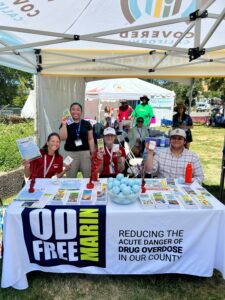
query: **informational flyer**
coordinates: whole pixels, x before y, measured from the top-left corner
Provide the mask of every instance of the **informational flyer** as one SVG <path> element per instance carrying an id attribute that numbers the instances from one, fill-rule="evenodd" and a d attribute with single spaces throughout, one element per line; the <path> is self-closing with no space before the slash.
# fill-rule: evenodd
<path id="1" fill-rule="evenodd" d="M 81 187 L 81 181 L 78 179 L 65 179 L 67 180 L 63 180 L 60 185 L 60 189 L 67 190 L 79 190 Z"/>
<path id="2" fill-rule="evenodd" d="M 15 198 L 16 201 L 38 201 L 41 197 L 44 191 L 40 189 L 35 189 L 35 191 L 31 193 L 27 190 L 22 190 Z"/>
<path id="3" fill-rule="evenodd" d="M 29 160 L 33 160 L 39 157 L 41 157 L 41 154 L 37 145 L 34 141 L 33 137 L 29 136 L 31 137 L 20 138 L 22 139 L 17 139 L 16 141 L 18 148 L 19 151 L 22 158 L 22 159 Z"/>
<path id="4" fill-rule="evenodd" d="M 70 113 L 70 111 L 71 110 L 67 109 L 63 112 L 63 117 L 66 118 L 67 125 L 72 125 L 70 124 L 74 123 L 74 121 Z"/>

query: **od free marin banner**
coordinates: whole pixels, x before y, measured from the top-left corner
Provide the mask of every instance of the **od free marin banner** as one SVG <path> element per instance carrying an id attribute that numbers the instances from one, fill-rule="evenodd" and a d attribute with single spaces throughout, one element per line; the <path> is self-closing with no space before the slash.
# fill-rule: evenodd
<path id="1" fill-rule="evenodd" d="M 72 206 L 68 208 L 64 206 L 47 206 L 43 209 L 37 209 L 25 208 L 22 213 L 22 218 L 24 237 L 29 257 L 31 263 L 35 263 L 41 266 L 56 266 L 64 264 L 73 265 L 80 268 L 90 266 L 95 266 L 105 268 L 105 249 L 106 221 L 106 206 L 95 206 L 94 208 L 89 206 Z"/>

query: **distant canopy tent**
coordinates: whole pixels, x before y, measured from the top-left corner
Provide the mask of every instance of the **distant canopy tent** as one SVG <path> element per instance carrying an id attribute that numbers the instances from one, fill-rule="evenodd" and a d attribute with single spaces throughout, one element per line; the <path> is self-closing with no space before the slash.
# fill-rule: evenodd
<path id="1" fill-rule="evenodd" d="M 2 65 L 26 71 L 37 75 L 36 87 L 37 93 L 37 129 L 39 141 L 42 145 L 49 131 L 58 130 L 58 124 L 63 110 L 75 99 L 83 102 L 86 79 L 122 77 L 148 78 L 197 77 L 225 77 L 225 57 L 224 53 L 225 43 L 224 27 L 225 21 L 225 0 L 148 0 L 144 1 L 132 0 L 115 1 L 87 0 L 41 1 L 37 0 L 17 1 L 6 0 L 0 3 L 0 61 Z"/>
<path id="2" fill-rule="evenodd" d="M 36 95 L 34 90 L 31 90 L 27 99 L 21 111 L 21 117 L 26 118 L 28 118 L 35 119 L 36 115 Z"/>
<path id="3" fill-rule="evenodd" d="M 149 97 L 151 106 L 153 107 L 156 118 L 156 125 L 161 125 L 161 119 L 164 118 L 172 120 L 175 93 L 174 92 L 160 87 L 139 79 L 135 78 L 117 78 L 113 79 L 100 80 L 94 81 L 87 83 L 85 95 L 85 114 L 94 118 L 96 115 L 99 119 L 103 119 L 103 114 L 100 114 L 101 110 L 103 112 L 105 105 L 111 105 L 113 102 L 113 107 L 118 108 L 120 104 L 119 105 L 119 100 L 123 99 L 128 100 L 137 101 L 141 96 L 146 95 Z"/>

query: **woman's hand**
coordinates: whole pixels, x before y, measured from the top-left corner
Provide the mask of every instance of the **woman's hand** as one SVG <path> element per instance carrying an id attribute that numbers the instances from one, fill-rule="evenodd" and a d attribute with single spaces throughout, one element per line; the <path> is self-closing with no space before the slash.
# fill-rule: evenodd
<path id="1" fill-rule="evenodd" d="M 121 158 L 122 156 L 122 152 L 120 150 L 116 152 L 117 158 Z"/>
<path id="2" fill-rule="evenodd" d="M 104 152 L 103 149 L 99 149 L 97 153 L 97 159 L 101 161 L 103 161 Z"/>
<path id="3" fill-rule="evenodd" d="M 72 163 L 68 165 L 65 165 L 64 171 L 66 172 L 71 169 L 72 165 Z"/>
<path id="4" fill-rule="evenodd" d="M 67 123 L 67 116 L 66 118 L 65 116 L 61 118 L 61 121 L 62 125 L 66 125 Z"/>
<path id="5" fill-rule="evenodd" d="M 30 164 L 29 160 L 22 159 L 24 160 L 22 160 L 22 164 L 24 168 L 25 169 L 30 169 Z"/>

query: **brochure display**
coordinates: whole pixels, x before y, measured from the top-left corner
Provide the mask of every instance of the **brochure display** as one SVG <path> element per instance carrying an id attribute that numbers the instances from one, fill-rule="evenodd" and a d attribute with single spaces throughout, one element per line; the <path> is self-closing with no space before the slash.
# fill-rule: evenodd
<path id="1" fill-rule="evenodd" d="M 213 273 L 214 268 L 220 271 L 225 279 L 225 238 L 224 234 L 225 220 L 225 206 L 197 183 L 188 186 L 179 184 L 176 180 L 167 185 L 148 182 L 149 189 L 144 193 L 140 193 L 136 200 L 128 205 L 119 205 L 111 200 L 108 194 L 109 183 L 113 184 L 112 189 L 118 185 L 117 180 L 121 181 L 120 188 L 128 193 L 128 186 L 135 187 L 138 179 L 126 182 L 126 177 L 112 180 L 103 179 L 95 184 L 93 189 L 86 189 L 87 179 L 79 179 L 81 184 L 80 190 L 73 190 L 61 189 L 61 183 L 66 179 L 59 179 L 59 185 L 54 184 L 51 179 L 36 179 L 35 191 L 44 191 L 38 201 L 27 200 L 21 201 L 13 201 L 7 210 L 4 226 L 4 251 L 2 273 L 2 287 L 13 287 L 19 289 L 28 288 L 27 273 L 38 270 L 48 272 L 99 274 L 151 274 L 174 273 L 210 277 Z M 52 257 L 49 251 L 54 254 Z M 63 256 L 61 250 L 63 246 Z"/>

